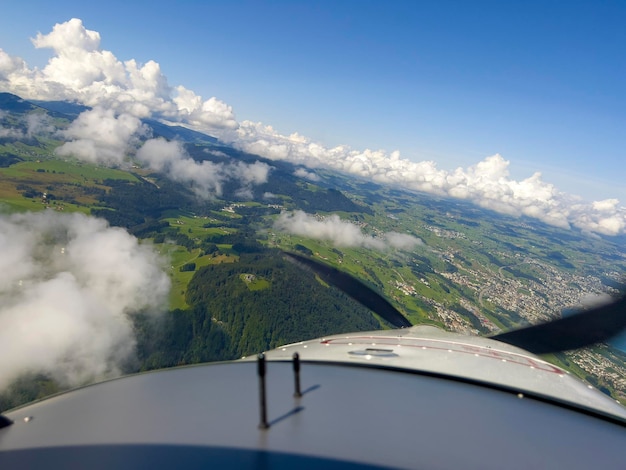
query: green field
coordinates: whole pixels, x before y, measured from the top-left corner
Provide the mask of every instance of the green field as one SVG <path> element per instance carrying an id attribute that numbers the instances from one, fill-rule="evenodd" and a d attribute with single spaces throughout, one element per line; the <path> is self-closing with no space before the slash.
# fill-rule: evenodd
<path id="1" fill-rule="evenodd" d="M 238 276 L 246 285 L 250 291 L 257 291 L 264 290 L 269 288 L 271 284 L 267 279 L 255 275 L 243 273 Z"/>
<path id="2" fill-rule="evenodd" d="M 63 205 L 63 210 L 71 212 L 78 210 L 85 213 L 89 212 L 87 208 L 98 203 L 98 194 L 109 189 L 103 182 L 109 179 L 116 180 L 137 181 L 137 177 L 131 173 L 122 170 L 102 168 L 72 160 L 51 159 L 19 162 L 8 167 L 0 168 L 0 201 L 6 204 L 16 211 L 40 210 L 46 205 L 42 204 L 42 193 L 49 193 L 48 205 L 54 206 L 58 209 Z"/>
<path id="3" fill-rule="evenodd" d="M 202 250 L 198 249 L 190 251 L 181 246 L 168 243 L 154 245 L 157 252 L 166 258 L 170 263 L 168 271 L 172 284 L 169 299 L 169 309 L 186 309 L 190 307 L 186 302 L 185 297 L 187 286 L 191 280 L 196 271 L 202 267 L 212 264 L 227 263 L 232 263 L 237 261 L 237 256 L 223 255 L 214 256 L 208 255 L 202 256 Z M 179 269 L 188 263 L 195 263 L 197 268 L 193 271 L 182 271 Z"/>

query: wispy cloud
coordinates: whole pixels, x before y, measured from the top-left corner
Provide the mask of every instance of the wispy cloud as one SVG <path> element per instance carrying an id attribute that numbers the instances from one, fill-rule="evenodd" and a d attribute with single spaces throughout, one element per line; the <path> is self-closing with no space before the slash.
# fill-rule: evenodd
<path id="1" fill-rule="evenodd" d="M 123 62 L 117 59 L 112 52 L 100 49 L 100 33 L 86 29 L 78 18 L 55 26 L 49 34 L 39 34 L 32 40 L 35 47 L 52 49 L 54 55 L 43 69 L 31 68 L 20 58 L 11 56 L 0 49 L 0 86 L 26 98 L 67 99 L 113 111 L 117 120 L 127 115 L 137 118 L 150 117 L 183 124 L 211 134 L 242 150 L 272 159 L 287 160 L 309 168 L 325 167 L 371 179 L 375 181 L 421 191 L 469 200 L 481 206 L 503 213 L 528 216 L 559 227 L 577 227 L 585 231 L 613 235 L 626 233 L 626 208 L 613 199 L 588 203 L 559 190 L 536 173 L 520 181 L 512 180 L 509 171 L 510 162 L 499 155 L 490 156 L 470 167 L 447 171 L 439 169 L 434 161 L 415 162 L 401 157 L 398 150 L 390 153 L 378 150 L 355 150 L 347 146 L 326 147 L 299 134 L 282 135 L 270 126 L 250 121 L 238 122 L 231 107 L 215 97 L 206 99 L 181 86 L 170 86 L 158 63 L 150 61 L 142 65 L 133 60 Z M 115 159 L 99 148 L 97 136 L 77 134 L 69 148 L 73 151 L 110 161 Z M 309 171 L 304 177 L 313 177 Z"/>
<path id="2" fill-rule="evenodd" d="M 199 162 L 194 160 L 187 154 L 182 145 L 178 142 L 157 138 L 146 141 L 136 154 L 137 159 L 153 170 L 167 174 L 172 180 L 190 184 L 193 190 L 202 197 L 222 196 L 223 185 L 226 181 L 235 180 L 240 184 L 239 195 L 251 197 L 251 186 L 267 182 L 271 167 L 265 163 L 257 161 L 251 164 L 240 162 L 228 164 L 205 161 Z"/>
<path id="3" fill-rule="evenodd" d="M 148 139 L 141 145 L 140 137 L 148 137 L 149 131 L 139 118 L 126 113 L 116 115 L 113 110 L 97 106 L 92 109 L 82 112 L 62 134 L 68 141 L 56 149 L 56 154 L 63 156 L 72 156 L 88 162 L 113 167 L 130 166 L 130 157 L 134 157 L 149 168 L 165 175 L 175 181 L 188 184 L 199 196 L 207 198 L 222 195 L 223 184 L 227 181 L 237 181 L 240 187 L 239 194 L 251 196 L 251 186 L 266 183 L 271 168 L 269 164 L 257 161 L 251 164 L 240 162 L 229 164 L 206 161 L 196 161 L 189 156 L 180 142 L 166 140 L 162 138 Z"/>
<path id="4" fill-rule="evenodd" d="M 497 154 L 486 158 L 475 165 L 450 171 L 440 170 L 434 161 L 414 162 L 400 157 L 400 152 L 386 153 L 382 151 L 357 151 L 345 146 L 326 148 L 299 135 L 281 136 L 270 127 L 243 121 L 237 131 L 239 138 L 233 138 L 232 143 L 240 149 L 275 159 L 283 159 L 311 167 L 328 167 L 343 172 L 357 175 L 380 183 L 395 185 L 409 189 L 471 201 L 479 206 L 514 216 L 524 215 L 554 226 L 569 228 L 573 226 L 585 231 L 611 235 L 626 233 L 626 207 L 620 205 L 618 200 L 612 199 L 588 203 L 575 196 L 560 191 L 553 185 L 543 180 L 539 172 L 521 181 L 511 179 L 509 170 L 510 162 Z"/>
<path id="5" fill-rule="evenodd" d="M 52 124 L 50 118 L 44 114 L 29 114 L 21 118 L 18 118 L 18 125 L 13 124 L 5 127 L 2 122 L 3 119 L 7 113 L 1 110 L 0 111 L 0 138 L 20 139 L 25 138 L 30 138 L 44 134 L 54 135 L 56 133 L 56 129 Z"/>
<path id="6" fill-rule="evenodd" d="M 311 181 L 319 181 L 320 177 L 314 172 L 310 171 L 308 171 L 304 168 L 299 168 L 295 170 L 294 175 L 301 178 L 307 179 Z"/>
<path id="7" fill-rule="evenodd" d="M 277 230 L 314 239 L 325 240 L 338 247 L 362 247 L 380 250 L 390 249 L 411 250 L 423 244 L 420 239 L 410 235 L 394 232 L 383 233 L 375 237 L 364 233 L 359 225 L 343 220 L 337 215 L 323 216 L 308 214 L 302 211 L 282 212 L 275 222 L 274 227 Z"/>
<path id="8" fill-rule="evenodd" d="M 25 135 L 20 129 L 12 128 L 7 128 L 0 126 L 0 138 L 18 139 L 21 138 L 25 137 Z"/>
<path id="9" fill-rule="evenodd" d="M 67 386 L 118 375 L 122 366 L 134 356 L 135 340 L 131 319 L 136 312 L 157 315 L 166 307 L 170 283 L 168 276 L 162 271 L 162 261 L 148 245 L 139 245 L 138 240 L 119 228 L 111 228 L 102 220 L 78 214 L 66 215 L 47 212 L 0 216 L 0 356 L 4 358 L 0 363 L 0 390 L 23 373 L 32 372 L 49 374 Z"/>
<path id="10" fill-rule="evenodd" d="M 118 166 L 124 163 L 133 143 L 137 144 L 139 135 L 146 134 L 147 130 L 138 118 L 126 113 L 116 116 L 113 110 L 97 106 L 92 109 L 82 113 L 75 119 L 64 133 L 64 137 L 70 140 L 56 149 L 57 154 L 63 156 L 71 155 L 83 160 L 93 163 L 111 166 Z"/>

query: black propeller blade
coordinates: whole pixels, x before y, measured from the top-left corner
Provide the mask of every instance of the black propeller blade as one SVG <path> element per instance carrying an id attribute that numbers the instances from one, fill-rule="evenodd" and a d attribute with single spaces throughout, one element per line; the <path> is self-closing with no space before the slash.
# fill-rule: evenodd
<path id="1" fill-rule="evenodd" d="M 556 352 L 580 348 L 600 342 L 604 342 L 622 332 L 626 327 L 626 295 L 616 302 L 563 318 L 549 322 L 494 335 L 489 338 L 523 348 L 531 353 L 542 354 Z"/>
<path id="2" fill-rule="evenodd" d="M 488 338 L 519 347 L 535 354 L 544 354 L 575 349 L 606 341 L 626 329 L 626 295 L 613 303 L 577 314 L 549 322 L 494 335 Z M 396 327 L 411 327 L 410 322 L 382 296 L 360 281 L 346 273 L 317 261 L 294 253 L 282 252 L 285 256 L 311 269 L 325 281 L 339 289 Z"/>
<path id="3" fill-rule="evenodd" d="M 336 287 L 372 311 L 397 328 L 412 326 L 410 322 L 382 296 L 355 278 L 348 274 L 337 269 L 303 256 L 292 253 L 282 252 L 285 256 L 311 269 L 326 282 Z"/>

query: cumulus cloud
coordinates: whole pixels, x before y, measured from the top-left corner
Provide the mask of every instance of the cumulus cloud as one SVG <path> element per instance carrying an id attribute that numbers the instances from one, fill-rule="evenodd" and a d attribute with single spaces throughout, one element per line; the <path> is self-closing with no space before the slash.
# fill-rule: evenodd
<path id="1" fill-rule="evenodd" d="M 328 216 L 311 215 L 302 211 L 282 212 L 275 222 L 274 227 L 277 230 L 314 239 L 325 240 L 338 247 L 361 247 L 382 250 L 393 248 L 403 250 L 410 250 L 424 243 L 421 240 L 410 235 L 394 232 L 388 232 L 376 237 L 363 233 L 361 227 L 353 223 L 341 220 L 339 216 L 335 214 Z"/>
<path id="2" fill-rule="evenodd" d="M 193 190 L 202 197 L 221 196 L 223 189 L 223 184 L 230 180 L 236 180 L 240 186 L 239 195 L 251 197 L 251 186 L 266 183 L 271 167 L 265 163 L 256 161 L 252 164 L 247 164 L 240 162 L 229 164 L 193 160 L 185 151 L 181 143 L 174 141 L 168 141 L 162 138 L 147 140 L 136 154 L 137 159 L 155 171 L 162 172 L 175 181 L 190 184 Z"/>
<path id="3" fill-rule="evenodd" d="M 49 34 L 38 33 L 31 41 L 36 48 L 52 49 L 53 56 L 43 69 L 31 68 L 20 58 L 11 56 L 0 48 L 0 87 L 29 99 L 72 100 L 94 107 L 99 106 L 113 110 L 118 114 L 126 113 L 141 118 L 154 116 L 187 123 L 207 132 L 215 130 L 236 128 L 238 124 L 230 106 L 213 97 L 206 100 L 181 86 L 172 88 L 154 60 L 140 65 L 136 60 L 121 61 L 111 52 L 100 48 L 100 33 L 85 28 L 81 20 L 74 18 L 64 23 L 56 24 Z"/>
<path id="4" fill-rule="evenodd" d="M 197 128 L 204 129 L 208 128 L 213 130 L 224 129 L 236 129 L 238 124 L 234 117 L 232 107 L 214 97 L 204 101 L 192 91 L 181 86 L 176 87 L 177 94 L 173 100 L 177 107 L 180 119 L 185 122 Z"/>
<path id="5" fill-rule="evenodd" d="M 128 114 L 115 115 L 114 110 L 98 107 L 82 112 L 71 124 L 64 133 L 64 137 L 71 140 L 65 143 L 56 149 L 57 154 L 63 156 L 73 156 L 92 163 L 110 166 L 117 166 L 123 163 L 133 143 L 138 143 L 137 136 L 148 131 L 138 118 Z"/>
<path id="6" fill-rule="evenodd" d="M 304 168 L 298 168 L 294 173 L 295 176 L 313 181 L 319 181 L 320 177 L 315 173 L 310 171 L 308 171 Z"/>
<path id="7" fill-rule="evenodd" d="M 0 47 L 0 84 L 4 85 L 3 87 L 21 96 L 27 97 L 30 90 L 33 86 L 34 78 L 34 72 L 29 69 L 25 61 L 18 57 L 11 56 Z"/>
<path id="8" fill-rule="evenodd" d="M 617 199 L 584 203 L 577 198 L 559 191 L 555 186 L 544 181 L 538 172 L 521 181 L 512 180 L 509 171 L 510 162 L 498 154 L 486 158 L 475 165 L 450 171 L 440 170 L 434 161 L 416 162 L 401 158 L 398 151 L 390 153 L 368 150 L 358 151 L 346 146 L 326 148 L 298 134 L 287 136 L 280 135 L 270 126 L 244 121 L 230 138 L 230 143 L 239 149 L 273 159 L 288 160 L 311 168 L 326 167 L 372 180 L 379 183 L 393 185 L 433 194 L 468 200 L 482 207 L 513 216 L 529 216 L 550 225 L 566 228 L 576 227 L 584 231 L 609 235 L 626 234 L 626 207 L 620 205 Z"/>
<path id="9" fill-rule="evenodd" d="M 355 150 L 347 146 L 325 147 L 297 133 L 282 135 L 270 126 L 250 121 L 237 122 L 232 108 L 215 97 L 205 99 L 183 86 L 170 86 L 158 63 L 151 61 L 141 65 L 134 60 L 120 61 L 109 51 L 101 49 L 99 33 L 86 29 L 79 18 L 55 25 L 49 34 L 39 33 L 33 40 L 34 47 L 51 49 L 54 55 L 43 69 L 30 69 L 22 59 L 11 56 L 0 48 L 0 87 L 27 98 L 75 100 L 87 105 L 114 110 L 117 116 L 149 117 L 182 124 L 210 134 L 242 150 L 268 158 L 286 160 L 310 168 L 325 167 L 367 178 L 378 182 L 439 195 L 465 199 L 492 210 L 517 216 L 525 215 L 562 228 L 577 227 L 584 231 L 609 235 L 626 234 L 626 208 L 614 199 L 585 203 L 559 191 L 551 184 L 543 181 L 539 172 L 519 182 L 510 178 L 508 161 L 498 155 L 493 155 L 470 167 L 447 171 L 439 169 L 434 161 L 417 162 L 402 158 L 397 150 L 390 153 L 379 150 Z M 63 150 L 111 162 L 115 160 L 111 154 L 103 155 L 96 138 L 79 136 Z M 302 177 L 314 178 L 314 174 L 301 168 Z M 184 173 L 194 167 L 181 165 L 180 172 Z M 200 170 L 209 174 L 213 169 L 207 167 Z"/>
<path id="10" fill-rule="evenodd" d="M 0 216 L 0 357 L 0 390 L 23 373 L 46 373 L 65 385 L 78 385 L 86 382 L 118 375 L 122 366 L 133 357 L 135 344 L 131 318 L 138 312 L 156 315 L 165 309 L 170 285 L 169 279 L 161 268 L 161 261 L 149 246 L 139 244 L 137 240 L 122 229 L 109 227 L 105 221 L 80 214 L 65 215 L 48 212 Z"/>

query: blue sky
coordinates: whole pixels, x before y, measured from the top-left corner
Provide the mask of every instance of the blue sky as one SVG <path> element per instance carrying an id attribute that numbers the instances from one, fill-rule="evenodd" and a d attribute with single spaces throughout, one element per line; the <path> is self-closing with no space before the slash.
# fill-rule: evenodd
<path id="1" fill-rule="evenodd" d="M 0 49 L 42 68 L 51 54 L 49 50 L 36 50 L 28 39 L 76 16 L 87 28 L 101 33 L 101 48 L 112 51 L 120 60 L 157 61 L 171 85 L 181 84 L 206 98 L 214 96 L 232 106 L 238 120 L 262 121 L 283 134 L 297 132 L 327 146 L 346 144 L 355 149 L 400 150 L 402 157 L 415 161 L 434 160 L 443 170 L 469 166 L 496 152 L 512 162 L 509 169 L 514 178 L 526 178 L 536 170 L 562 190 L 591 199 L 616 197 L 626 204 L 626 144 L 626 2 L 537 2 L 441 1 L 419 2 L 342 1 L 312 2 L 274 1 L 130 2 L 110 1 L 93 5 L 88 2 L 31 2 L 4 0 L 0 17 Z"/>

